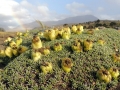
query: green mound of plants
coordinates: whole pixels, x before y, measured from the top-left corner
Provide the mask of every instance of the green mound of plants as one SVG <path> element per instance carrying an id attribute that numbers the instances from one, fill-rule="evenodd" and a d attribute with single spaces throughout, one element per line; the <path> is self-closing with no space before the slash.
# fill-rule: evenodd
<path id="1" fill-rule="evenodd" d="M 23 37 L 23 45 L 27 46 L 29 49 L 25 52 L 16 57 L 12 58 L 13 60 L 10 59 L 6 57 L 7 58 L 1 58 L 1 60 L 12 60 L 6 66 L 0 73 L 0 90 L 53 90 L 51 89 L 58 90 L 107 90 L 113 88 L 115 88 L 120 81 L 120 75 L 115 79 L 111 79 L 111 81 L 107 83 L 99 79 L 96 75 L 98 70 L 102 69 L 103 67 L 107 69 L 111 68 L 112 67 L 116 67 L 119 69 L 120 65 L 120 61 L 115 63 L 112 57 L 112 54 L 117 53 L 115 52 L 120 53 L 120 33 L 114 29 L 106 28 L 107 29 L 95 31 L 91 34 L 87 34 L 87 30 L 85 30 L 82 34 L 78 35 L 72 33 L 71 36 L 69 40 L 61 39 L 57 39 L 50 41 L 44 39 L 44 37 L 40 37 L 44 47 L 49 47 L 50 51 L 50 54 L 46 55 L 42 55 L 38 62 L 34 62 L 34 61 L 31 57 L 31 53 L 32 49 L 31 48 L 32 36 L 38 32 L 37 29 L 35 33 L 35 30 L 34 30 L 30 32 L 29 37 Z M 83 40 L 83 41 L 88 39 L 93 41 L 93 46 L 91 50 L 87 51 L 78 52 L 74 52 L 71 48 L 73 42 L 77 39 Z M 61 60 L 64 58 L 70 58 L 73 64 L 71 68 L 70 72 L 67 73 L 62 69 L 61 64 Z M 52 71 L 46 74 L 41 71 L 40 67 L 42 62 L 48 62 L 52 63 Z M 61 43 L 63 47 L 61 51 L 55 51 L 52 46 L 56 43 Z M 99 38 L 101 38 L 105 41 L 105 45 L 101 45 L 97 42 Z"/>

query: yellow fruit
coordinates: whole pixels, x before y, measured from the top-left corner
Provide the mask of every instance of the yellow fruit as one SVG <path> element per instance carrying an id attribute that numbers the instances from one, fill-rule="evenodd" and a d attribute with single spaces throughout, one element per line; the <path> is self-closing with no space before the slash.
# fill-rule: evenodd
<path id="1" fill-rule="evenodd" d="M 10 36 L 3 42 L 10 42 L 12 39 Z"/>
<path id="2" fill-rule="evenodd" d="M 43 32 L 39 32 L 38 34 L 39 36 L 43 36 L 44 35 Z"/>
<path id="3" fill-rule="evenodd" d="M 53 30 L 48 30 L 48 34 L 49 40 L 55 40 L 56 38 L 55 30 L 51 29 Z"/>
<path id="4" fill-rule="evenodd" d="M 21 32 L 17 32 L 17 36 L 22 36 L 22 33 Z"/>
<path id="5" fill-rule="evenodd" d="M 85 39 L 84 43 L 83 41 L 84 51 L 92 50 L 93 44 L 93 42 L 92 41 L 87 39 L 86 41 Z"/>
<path id="6" fill-rule="evenodd" d="M 113 61 L 116 62 L 120 62 L 120 54 L 115 53 L 117 54 L 112 54 Z"/>
<path id="7" fill-rule="evenodd" d="M 41 53 L 36 50 L 33 50 L 31 53 L 31 57 L 36 63 L 41 57 Z"/>
<path id="8" fill-rule="evenodd" d="M 0 57 L 5 57 L 6 56 L 5 51 L 6 50 L 0 50 Z"/>
<path id="9" fill-rule="evenodd" d="M 111 75 L 114 79 L 118 79 L 117 78 L 119 75 L 119 70 L 117 68 L 113 67 L 112 67 L 107 71 L 109 71 Z"/>
<path id="10" fill-rule="evenodd" d="M 78 28 L 81 32 L 85 31 L 83 29 L 83 26 L 79 24 L 77 26 L 77 30 Z"/>
<path id="11" fill-rule="evenodd" d="M 11 47 L 16 46 L 16 43 L 14 41 L 10 41 L 12 42 L 9 42 L 9 46 Z"/>
<path id="12" fill-rule="evenodd" d="M 34 37 L 33 35 L 32 44 L 32 48 L 34 49 L 38 49 L 42 47 L 42 43 L 39 37 L 40 36 L 35 35 Z"/>
<path id="13" fill-rule="evenodd" d="M 10 59 L 13 55 L 12 52 L 12 48 L 10 47 L 6 47 L 5 51 L 6 57 L 7 55 Z"/>
<path id="14" fill-rule="evenodd" d="M 58 30 L 57 34 L 57 38 L 62 38 L 63 30 L 62 28 Z"/>
<path id="15" fill-rule="evenodd" d="M 99 80 L 104 81 L 106 83 L 107 83 L 111 82 L 111 78 L 112 78 L 110 73 L 108 73 L 110 72 L 105 69 L 100 69 L 102 70 L 97 71 L 96 77 L 97 76 Z"/>
<path id="16" fill-rule="evenodd" d="M 55 31 L 55 37 L 59 36 L 58 35 L 58 28 L 56 28 L 52 29 Z"/>
<path id="17" fill-rule="evenodd" d="M 13 55 L 18 56 L 18 50 L 17 46 L 13 46 L 15 47 L 12 47 L 12 51 Z"/>
<path id="18" fill-rule="evenodd" d="M 105 41 L 101 38 L 99 38 L 98 43 L 103 46 L 105 43 Z"/>
<path id="19" fill-rule="evenodd" d="M 50 54 L 50 50 L 46 48 L 45 48 L 43 52 L 44 52 L 44 55 L 46 55 Z"/>
<path id="20" fill-rule="evenodd" d="M 43 35 L 46 40 L 49 40 L 48 31 L 49 30 L 45 30 L 45 33 L 44 31 Z"/>
<path id="21" fill-rule="evenodd" d="M 83 31 L 78 28 L 76 31 L 76 35 L 77 33 L 78 35 L 82 33 Z"/>
<path id="22" fill-rule="evenodd" d="M 50 50 L 47 48 L 41 47 L 43 48 L 39 48 L 38 50 L 41 54 L 46 55 L 50 54 Z"/>
<path id="23" fill-rule="evenodd" d="M 82 47 L 80 43 L 78 42 L 74 42 L 72 46 L 71 47 L 74 52 L 82 52 Z"/>
<path id="24" fill-rule="evenodd" d="M 18 37 L 16 41 L 16 45 L 19 46 L 21 43 L 22 45 L 22 38 Z"/>
<path id="25" fill-rule="evenodd" d="M 70 29 L 67 25 L 67 27 L 63 27 L 63 31 L 68 33 L 70 36 L 71 32 Z"/>
<path id="26" fill-rule="evenodd" d="M 62 35 L 62 38 L 68 40 L 70 39 L 70 34 L 68 32 L 64 31 Z"/>
<path id="27" fill-rule="evenodd" d="M 18 49 L 18 53 L 21 54 L 28 50 L 29 49 L 25 46 L 20 46 Z"/>
<path id="28" fill-rule="evenodd" d="M 73 64 L 70 58 L 63 58 L 62 61 L 61 66 L 63 70 L 67 73 L 71 71 L 71 66 L 72 68 Z"/>
<path id="29" fill-rule="evenodd" d="M 43 62 L 40 66 L 40 70 L 41 69 L 43 73 L 47 74 L 47 73 L 52 71 L 52 63 L 47 62 Z"/>
<path id="30" fill-rule="evenodd" d="M 76 25 L 72 25 L 72 32 L 75 33 L 76 33 L 77 29 Z"/>
<path id="31" fill-rule="evenodd" d="M 61 51 L 62 49 L 62 45 L 60 43 L 56 43 L 53 47 L 54 50 L 57 51 Z"/>

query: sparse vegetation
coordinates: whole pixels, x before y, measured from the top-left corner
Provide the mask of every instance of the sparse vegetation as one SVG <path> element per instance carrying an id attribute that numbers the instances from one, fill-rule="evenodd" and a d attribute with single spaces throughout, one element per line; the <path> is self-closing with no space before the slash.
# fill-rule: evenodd
<path id="1" fill-rule="evenodd" d="M 33 90 L 39 90 L 37 89 L 44 90 L 53 90 L 51 89 L 58 90 L 107 90 L 115 88 L 120 81 L 120 76 L 117 76 L 117 79 L 112 79 L 107 83 L 104 82 L 97 77 L 97 71 L 103 68 L 103 67 L 108 70 L 108 69 L 115 66 L 120 73 L 120 59 L 118 59 L 118 62 L 114 62 L 112 55 L 116 53 L 119 55 L 120 53 L 120 33 L 118 33 L 118 31 L 108 28 L 104 29 L 98 30 L 92 30 L 95 32 L 91 34 L 88 34 L 88 30 L 85 30 L 80 34 L 71 33 L 69 39 L 59 38 L 54 38 L 54 40 L 51 40 L 47 39 L 43 36 L 39 36 L 39 39 L 40 37 L 42 43 L 42 47 L 49 47 L 50 53 L 46 55 L 42 54 L 42 56 L 35 62 L 32 57 L 31 59 L 32 46 L 31 48 L 33 36 L 38 34 L 41 31 L 37 30 L 31 30 L 27 36 L 21 36 L 22 40 L 22 45 L 28 48 L 27 51 L 26 51 L 22 53 L 17 56 L 14 56 L 10 58 L 8 57 L 0 57 L 0 63 L 2 63 L 6 65 L 2 71 L 0 71 L 0 89 L 3 90 L 24 90 L 28 89 Z M 66 62 L 66 63 L 69 67 L 69 63 L 70 65 L 70 72 L 66 73 L 61 64 L 64 57 L 65 58 L 72 60 L 70 62 Z M 80 44 L 81 48 L 80 47 L 80 52 L 74 52 L 72 48 L 71 47 L 75 41 Z M 62 46 L 62 50 L 56 51 L 52 48 L 56 43 L 60 43 Z M 105 41 L 104 45 L 100 45 L 97 41 L 101 38 Z M 48 68 L 45 70 L 42 70 L 44 69 L 40 67 L 43 66 Z M 52 69 L 49 69 L 51 66 L 52 66 Z M 89 44 L 90 42 L 90 48 L 89 46 L 88 48 Z M 87 43 L 84 41 L 88 41 Z M 52 64 L 52 65 L 48 65 L 48 64 Z M 71 65 L 72 62 L 73 65 Z M 91 45 L 92 42 L 92 47 Z"/>

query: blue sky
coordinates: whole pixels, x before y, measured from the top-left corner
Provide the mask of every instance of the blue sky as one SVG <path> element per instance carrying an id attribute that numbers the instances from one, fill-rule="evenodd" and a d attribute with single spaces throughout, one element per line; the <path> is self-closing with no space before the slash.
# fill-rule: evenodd
<path id="1" fill-rule="evenodd" d="M 0 26 L 8 25 L 6 26 L 9 28 L 13 28 L 17 25 L 24 23 L 28 23 L 34 21 L 34 19 L 37 19 L 43 21 L 47 21 L 63 19 L 67 17 L 75 16 L 80 15 L 93 15 L 100 19 L 118 20 L 120 20 L 120 0 L 0 0 L 0 17 L 1 21 L 0 22 Z"/>

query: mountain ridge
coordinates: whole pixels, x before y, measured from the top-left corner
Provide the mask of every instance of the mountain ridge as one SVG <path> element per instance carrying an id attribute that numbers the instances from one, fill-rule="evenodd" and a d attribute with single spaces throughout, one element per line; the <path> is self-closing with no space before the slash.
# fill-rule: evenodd
<path id="1" fill-rule="evenodd" d="M 71 24 L 74 23 L 72 24 L 77 23 L 75 24 L 80 23 L 92 21 L 98 20 L 98 18 L 92 15 L 86 15 L 80 16 L 81 15 L 78 16 L 68 17 L 64 19 L 56 21 L 40 21 L 45 25 L 51 27 L 57 25 L 70 24 Z M 35 21 L 33 21 L 33 22 L 25 24 L 24 25 L 23 23 L 24 29 L 29 29 L 27 30 L 32 29 L 38 27 L 40 27 L 40 25 Z M 23 28 L 23 27 L 19 26 L 11 30 L 13 31 L 18 30 L 22 30 Z"/>

